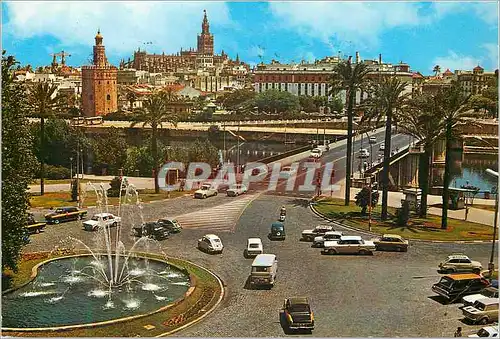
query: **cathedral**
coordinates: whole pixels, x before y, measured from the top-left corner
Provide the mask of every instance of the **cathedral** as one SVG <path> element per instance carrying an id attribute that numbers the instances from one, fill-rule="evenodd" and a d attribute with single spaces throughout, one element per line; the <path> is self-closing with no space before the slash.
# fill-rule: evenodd
<path id="1" fill-rule="evenodd" d="M 120 64 L 120 69 L 130 68 L 147 71 L 154 73 L 167 72 L 175 72 L 183 70 L 191 70 L 203 68 L 218 67 L 224 64 L 240 65 L 239 58 L 236 59 L 236 62 L 231 61 L 223 50 L 220 55 L 214 55 L 214 37 L 210 32 L 206 10 L 204 10 L 204 14 L 201 33 L 197 37 L 197 50 L 191 48 L 187 50 L 182 50 L 174 55 L 156 54 L 149 54 L 145 51 L 138 50 L 134 52 L 133 60 L 123 61 Z"/>

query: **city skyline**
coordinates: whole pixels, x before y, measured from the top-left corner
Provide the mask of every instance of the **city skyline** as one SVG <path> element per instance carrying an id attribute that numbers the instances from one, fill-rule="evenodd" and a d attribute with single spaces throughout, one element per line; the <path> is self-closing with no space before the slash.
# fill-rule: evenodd
<path id="1" fill-rule="evenodd" d="M 225 52 L 234 59 L 237 53 L 241 60 L 253 65 L 262 61 L 267 63 L 274 59 L 285 62 L 315 61 L 329 55 L 354 55 L 358 50 L 362 59 L 377 59 L 380 52 L 386 62 L 395 63 L 402 61 L 408 63 L 414 71 L 430 75 L 435 64 L 441 65 L 441 70 L 470 69 L 479 64 L 487 70 L 498 69 L 498 7 L 496 2 L 465 3 L 461 2 L 405 3 L 347 2 L 251 2 L 228 3 L 222 2 L 101 2 L 3 2 L 2 7 L 4 33 L 2 39 L 3 47 L 23 64 L 38 66 L 51 64 L 51 54 L 64 50 L 70 53 L 67 64 L 77 66 L 89 64 L 89 56 L 95 33 L 99 27 L 104 37 L 109 61 L 117 67 L 121 59 L 132 57 L 134 51 L 140 48 L 152 53 L 176 53 L 181 49 L 196 48 L 196 37 L 201 31 L 201 19 L 206 8 L 214 38 L 215 53 Z"/>

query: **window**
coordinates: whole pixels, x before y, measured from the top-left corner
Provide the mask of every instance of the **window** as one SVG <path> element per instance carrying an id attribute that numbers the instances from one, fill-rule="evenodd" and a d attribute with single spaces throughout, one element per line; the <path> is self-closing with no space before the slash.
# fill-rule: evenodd
<path id="1" fill-rule="evenodd" d="M 107 94 L 106 98 L 108 101 L 112 99 L 111 98 L 109 94 Z"/>

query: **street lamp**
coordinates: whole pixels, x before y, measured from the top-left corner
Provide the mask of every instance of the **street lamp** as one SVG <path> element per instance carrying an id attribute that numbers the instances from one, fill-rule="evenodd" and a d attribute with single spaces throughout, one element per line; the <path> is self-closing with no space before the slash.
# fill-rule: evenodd
<path id="1" fill-rule="evenodd" d="M 498 208 L 499 202 L 498 191 L 495 198 L 495 212 L 493 230 L 492 248 L 491 252 L 490 261 L 488 265 L 488 269 L 490 273 L 490 277 L 491 277 L 494 269 L 494 258 L 495 244 L 497 231 L 498 223 Z M 498 172 L 496 172 L 490 169 L 486 169 L 486 173 L 491 175 L 497 178 L 497 182 L 498 180 Z"/>
<path id="2" fill-rule="evenodd" d="M 71 161 L 73 161 L 73 157 L 70 157 L 70 189 L 72 186 L 72 182 L 73 178 L 72 171 L 73 162 Z"/>

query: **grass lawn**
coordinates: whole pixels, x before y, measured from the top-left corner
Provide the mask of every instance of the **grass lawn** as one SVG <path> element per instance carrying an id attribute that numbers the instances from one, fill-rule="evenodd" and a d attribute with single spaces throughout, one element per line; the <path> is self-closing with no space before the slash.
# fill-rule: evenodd
<path id="1" fill-rule="evenodd" d="M 490 226 L 448 218 L 448 230 L 443 230 L 440 228 L 441 222 L 441 216 L 428 215 L 426 219 L 419 218 L 415 216 L 411 217 L 406 227 L 397 226 L 394 221 L 396 209 L 391 207 L 387 208 L 391 219 L 381 222 L 380 217 L 381 206 L 379 204 L 372 212 L 372 232 L 380 234 L 388 233 L 397 234 L 409 239 L 434 240 L 453 241 L 462 240 L 466 241 L 479 240 L 491 240 L 493 235 L 493 228 Z M 360 207 L 356 206 L 354 202 L 351 202 L 350 206 L 344 206 L 343 199 L 334 199 L 329 198 L 319 200 L 314 207 L 320 213 L 328 217 L 336 220 L 346 225 L 364 230 L 368 230 L 368 216 L 362 216 Z"/>
<path id="2" fill-rule="evenodd" d="M 196 286 L 192 294 L 182 302 L 166 310 L 162 311 L 140 318 L 124 322 L 92 328 L 87 328 L 59 331 L 17 332 L 8 332 L 11 336 L 34 337 L 147 337 L 154 337 L 177 328 L 198 317 L 211 308 L 217 301 L 221 291 L 218 282 L 207 272 L 189 263 L 177 259 L 169 258 L 168 261 L 181 269 L 186 269 L 193 278 Z M 47 259 L 48 257 L 47 253 L 39 253 L 35 254 L 26 254 L 19 266 L 19 270 L 15 275 L 11 272 L 6 272 L 10 277 L 11 287 L 18 287 L 29 280 L 32 267 L 38 263 Z M 147 253 L 146 256 L 154 258 L 165 259 L 161 256 Z M 149 324 L 153 329 L 147 329 L 143 327 Z"/>
<path id="3" fill-rule="evenodd" d="M 56 184 L 66 184 L 70 185 L 71 181 L 71 179 L 54 179 L 50 180 L 45 178 L 44 183 L 45 185 Z M 82 179 L 81 178 L 82 182 L 103 183 L 101 182 L 109 183 L 110 181 L 111 180 L 95 179 Z M 32 183 L 32 185 L 40 185 L 40 179 L 35 179 Z"/>
<path id="4" fill-rule="evenodd" d="M 35 208 L 37 207 L 42 208 L 61 207 L 75 205 L 77 203 L 71 200 L 71 195 L 68 189 L 68 192 L 48 192 L 41 196 L 37 194 L 32 194 L 30 201 L 31 207 Z M 147 202 L 178 197 L 191 193 L 187 191 L 182 192 L 176 191 L 170 192 L 169 196 L 167 192 L 160 191 L 157 195 L 153 190 L 145 189 L 147 190 L 139 190 L 139 197 L 141 202 Z M 84 197 L 83 202 L 83 207 L 96 206 L 97 199 L 95 193 L 96 192 L 88 191 Z M 118 205 L 119 197 L 108 197 L 108 205 Z"/>

